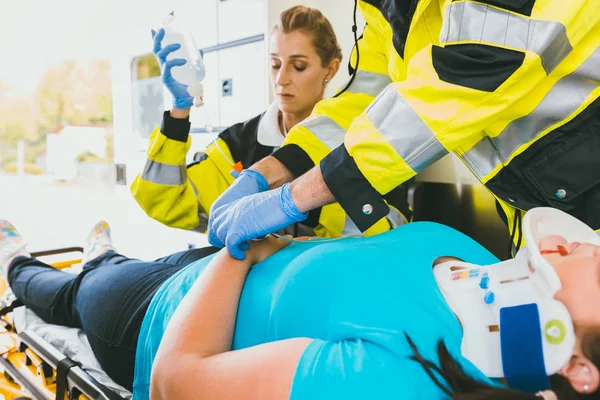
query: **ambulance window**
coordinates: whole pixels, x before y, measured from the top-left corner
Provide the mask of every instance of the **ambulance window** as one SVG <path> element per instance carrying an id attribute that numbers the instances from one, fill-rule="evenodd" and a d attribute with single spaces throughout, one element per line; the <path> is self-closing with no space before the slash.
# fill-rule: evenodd
<path id="1" fill-rule="evenodd" d="M 133 120 L 133 127 L 135 132 L 142 138 L 148 138 L 154 129 L 160 125 L 164 108 L 164 100 L 160 69 L 158 62 L 152 53 L 137 57 L 132 60 L 131 69 Z"/>
<path id="2" fill-rule="evenodd" d="M 142 80 L 154 77 L 160 76 L 161 74 L 159 65 L 154 55 L 152 53 L 136 58 L 133 62 L 137 64 L 137 80 Z"/>

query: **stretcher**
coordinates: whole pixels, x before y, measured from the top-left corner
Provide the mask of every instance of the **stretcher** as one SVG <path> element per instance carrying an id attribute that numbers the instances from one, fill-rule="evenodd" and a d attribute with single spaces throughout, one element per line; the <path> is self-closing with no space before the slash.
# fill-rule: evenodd
<path id="1" fill-rule="evenodd" d="M 45 323 L 30 310 L 27 310 L 16 301 L 8 305 L 5 299 L 0 306 L 0 400 L 24 400 L 28 399 L 43 400 L 69 400 L 78 399 L 121 400 L 131 398 L 131 394 L 110 379 L 101 371 L 102 377 L 97 374 L 99 367 L 90 349 L 86 349 L 81 345 L 74 351 L 67 346 L 61 351 L 47 340 L 49 332 L 78 331 L 80 336 L 84 336 L 82 331 L 72 328 L 60 327 Z M 38 258 L 42 257 L 78 253 L 83 254 L 83 250 L 80 246 L 32 253 L 32 257 Z M 81 263 L 81 257 L 48 263 L 59 269 L 70 268 Z M 21 317 L 25 311 L 30 314 L 29 322 L 33 319 L 35 323 L 15 323 L 19 313 Z M 6 281 L 0 278 L 0 298 L 6 299 L 5 293 L 8 287 Z M 89 358 L 78 353 L 90 352 Z M 65 342 L 64 338 L 53 342 L 58 343 Z M 91 356 L 96 364 L 88 362 Z M 70 358 L 63 353 L 74 354 Z M 78 363 L 75 358 L 84 361 Z M 92 377 L 92 370 L 97 378 Z M 22 331 L 19 326 L 25 326 Z"/>

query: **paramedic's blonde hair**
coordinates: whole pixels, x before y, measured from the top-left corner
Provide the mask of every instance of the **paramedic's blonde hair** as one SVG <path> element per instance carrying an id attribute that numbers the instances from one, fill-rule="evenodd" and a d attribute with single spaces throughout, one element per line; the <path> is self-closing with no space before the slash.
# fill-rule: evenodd
<path id="1" fill-rule="evenodd" d="M 327 67 L 331 61 L 335 58 L 342 60 L 342 52 L 331 23 L 319 10 L 304 6 L 294 6 L 282 12 L 280 16 L 279 22 L 272 30 L 279 30 L 283 33 L 290 33 L 296 31 L 300 31 L 311 36 L 314 48 L 319 56 L 323 67 Z"/>

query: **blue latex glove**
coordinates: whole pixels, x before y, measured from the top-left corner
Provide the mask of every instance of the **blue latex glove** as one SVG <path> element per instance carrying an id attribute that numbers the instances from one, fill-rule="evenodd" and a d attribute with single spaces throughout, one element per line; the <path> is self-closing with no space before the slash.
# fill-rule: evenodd
<path id="1" fill-rule="evenodd" d="M 165 33 L 164 29 L 159 29 L 157 33 L 152 29 L 152 36 L 154 43 L 153 52 L 158 60 L 161 68 L 162 81 L 174 98 L 173 107 L 179 109 L 189 109 L 193 104 L 193 98 L 189 93 L 187 89 L 187 85 L 181 83 L 175 80 L 171 73 L 171 69 L 176 66 L 181 66 L 188 62 L 184 59 L 179 59 L 166 60 L 169 54 L 179 49 L 182 45 L 175 43 L 162 48 L 162 40 L 164 37 Z"/>
<path id="2" fill-rule="evenodd" d="M 252 170 L 243 170 L 228 189 L 222 193 L 220 197 L 212 204 L 209 214 L 208 231 L 208 240 L 210 244 L 216 247 L 225 247 L 225 242 L 221 240 L 217 237 L 216 232 L 213 228 L 213 221 L 226 209 L 225 205 L 229 204 L 246 196 L 266 191 L 269 186 L 267 180 L 259 172 Z"/>
<path id="3" fill-rule="evenodd" d="M 243 260 L 246 256 L 244 252 L 250 248 L 248 240 L 259 238 L 306 219 L 308 214 L 299 211 L 291 196 L 290 183 L 286 184 L 277 189 L 248 196 L 222 207 L 224 209 L 219 211 L 219 215 L 214 221 L 212 227 L 215 231 L 218 239 L 226 244 L 229 254 L 236 259 Z"/>

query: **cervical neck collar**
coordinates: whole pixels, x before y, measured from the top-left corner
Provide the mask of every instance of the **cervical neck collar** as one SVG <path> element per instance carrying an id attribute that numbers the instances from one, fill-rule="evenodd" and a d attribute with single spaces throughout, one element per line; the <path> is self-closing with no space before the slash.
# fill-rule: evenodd
<path id="1" fill-rule="evenodd" d="M 537 208 L 529 211 L 524 217 L 522 229 L 526 245 L 514 259 L 491 265 L 483 266 L 454 261 L 443 263 L 434 267 L 434 276 L 447 302 L 462 324 L 463 330 L 461 353 L 489 377 L 499 378 L 504 377 L 512 388 L 534 392 L 549 388 L 548 376 L 557 372 L 570 360 L 575 344 L 573 322 L 565 306 L 553 297 L 561 287 L 561 283 L 553 268 L 539 252 L 539 242 L 548 235 L 561 235 L 569 242 L 591 243 L 600 245 L 600 238 L 591 228 L 562 211 L 550 208 Z"/>

